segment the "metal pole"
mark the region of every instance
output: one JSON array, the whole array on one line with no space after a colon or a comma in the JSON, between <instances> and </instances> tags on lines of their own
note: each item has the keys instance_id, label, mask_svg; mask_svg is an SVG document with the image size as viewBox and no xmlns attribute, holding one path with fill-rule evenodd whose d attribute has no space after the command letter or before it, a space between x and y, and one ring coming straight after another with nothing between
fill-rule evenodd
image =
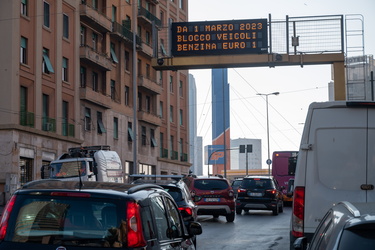
<instances>
[{"instance_id":1,"label":"metal pole","mask_svg":"<svg viewBox=\"0 0 375 250\"><path fill-rule=\"evenodd\" d=\"M270 176L270 161L269 163L270 156L269 135L269 124L268 107L268 95L266 95L266 109L267 125L267 137L268 153L268 157L267 161L268 167L268 173Z\"/></svg>"},{"instance_id":2,"label":"metal pole","mask_svg":"<svg viewBox=\"0 0 375 250\"><path fill-rule=\"evenodd\" d=\"M132 75L133 79L132 83L133 91L133 129L134 133L133 148L133 174L137 174L138 165L137 154L137 58L136 43L137 21L137 0L133 0L132 11L132 20L133 42L133 61L132 66L133 64Z\"/></svg>"},{"instance_id":3,"label":"metal pole","mask_svg":"<svg viewBox=\"0 0 375 250\"><path fill-rule=\"evenodd\" d=\"M224 175L225 179L227 176L226 169L227 171L226 161L227 157L226 156L226 114L225 116L226 112L225 93L225 89L226 85L224 83L224 69L222 69L222 90L223 100L222 98L223 104L223 126L224 144Z\"/></svg>"},{"instance_id":4,"label":"metal pole","mask_svg":"<svg viewBox=\"0 0 375 250\"><path fill-rule=\"evenodd\" d=\"M248 175L248 152L246 147L246 175Z\"/></svg>"}]
</instances>

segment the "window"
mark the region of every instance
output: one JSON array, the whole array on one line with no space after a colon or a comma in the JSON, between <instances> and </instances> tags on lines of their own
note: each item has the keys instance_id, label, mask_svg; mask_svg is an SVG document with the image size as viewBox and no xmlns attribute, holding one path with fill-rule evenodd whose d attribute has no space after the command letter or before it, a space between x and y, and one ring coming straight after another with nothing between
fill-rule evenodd
<instances>
[{"instance_id":1,"label":"window","mask_svg":"<svg viewBox=\"0 0 375 250\"><path fill-rule=\"evenodd\" d=\"M150 75L151 69L150 64L146 64L146 76L149 80L150 79Z\"/></svg>"},{"instance_id":2,"label":"window","mask_svg":"<svg viewBox=\"0 0 375 250\"><path fill-rule=\"evenodd\" d=\"M183 111L184 110L180 109L180 124L182 127L183 123Z\"/></svg>"},{"instance_id":3,"label":"window","mask_svg":"<svg viewBox=\"0 0 375 250\"><path fill-rule=\"evenodd\" d=\"M20 62L23 64L27 64L27 47L28 39L24 37L21 37L20 55Z\"/></svg>"},{"instance_id":4,"label":"window","mask_svg":"<svg viewBox=\"0 0 375 250\"><path fill-rule=\"evenodd\" d=\"M21 0L21 14L25 16L28 16L28 0Z\"/></svg>"},{"instance_id":5,"label":"window","mask_svg":"<svg viewBox=\"0 0 375 250\"><path fill-rule=\"evenodd\" d=\"M85 110L84 126L84 127L86 131L90 131L91 129L91 109L86 107Z\"/></svg>"},{"instance_id":6,"label":"window","mask_svg":"<svg viewBox=\"0 0 375 250\"><path fill-rule=\"evenodd\" d=\"M114 139L118 139L118 118L116 117L114 117L113 122L113 137Z\"/></svg>"},{"instance_id":7,"label":"window","mask_svg":"<svg viewBox=\"0 0 375 250\"><path fill-rule=\"evenodd\" d=\"M157 197L153 197L152 200L151 204L153 208L157 227L158 239L162 240L163 241L167 240L166 241L170 240L170 239L167 234L169 228L168 223L167 212L165 206L164 206L162 197L158 196Z\"/></svg>"},{"instance_id":8,"label":"window","mask_svg":"<svg viewBox=\"0 0 375 250\"><path fill-rule=\"evenodd\" d=\"M163 103L164 102L160 101L159 106L159 115L162 119L163 117Z\"/></svg>"},{"instance_id":9,"label":"window","mask_svg":"<svg viewBox=\"0 0 375 250\"><path fill-rule=\"evenodd\" d=\"M179 0L179 8L182 9L183 9L183 0Z\"/></svg>"},{"instance_id":10,"label":"window","mask_svg":"<svg viewBox=\"0 0 375 250\"><path fill-rule=\"evenodd\" d=\"M164 46L164 41L162 38L161 41L160 48L163 56L167 56L167 54L166 50Z\"/></svg>"},{"instance_id":11,"label":"window","mask_svg":"<svg viewBox=\"0 0 375 250\"><path fill-rule=\"evenodd\" d=\"M150 113L151 111L151 97L150 96L146 96L146 112Z\"/></svg>"},{"instance_id":12,"label":"window","mask_svg":"<svg viewBox=\"0 0 375 250\"><path fill-rule=\"evenodd\" d=\"M68 59L64 57L63 56L62 65L62 79L63 81L68 82Z\"/></svg>"},{"instance_id":13,"label":"window","mask_svg":"<svg viewBox=\"0 0 375 250\"><path fill-rule=\"evenodd\" d=\"M151 36L149 31L146 31L146 44L149 45L150 45L151 41Z\"/></svg>"},{"instance_id":14,"label":"window","mask_svg":"<svg viewBox=\"0 0 375 250\"><path fill-rule=\"evenodd\" d=\"M125 70L128 71L129 71L130 65L130 55L128 51L125 51Z\"/></svg>"},{"instance_id":15,"label":"window","mask_svg":"<svg viewBox=\"0 0 375 250\"><path fill-rule=\"evenodd\" d=\"M110 49L111 58L114 63L118 63L118 61L115 51L115 45L116 44L112 43L111 42Z\"/></svg>"},{"instance_id":16,"label":"window","mask_svg":"<svg viewBox=\"0 0 375 250\"><path fill-rule=\"evenodd\" d=\"M42 67L43 73L49 74L50 73L54 73L54 70L51 63L49 56L49 50L45 48L43 50L43 60L42 65L43 63Z\"/></svg>"},{"instance_id":17,"label":"window","mask_svg":"<svg viewBox=\"0 0 375 250\"><path fill-rule=\"evenodd\" d=\"M80 86L82 87L86 87L86 68L81 66L80 69Z\"/></svg>"},{"instance_id":18,"label":"window","mask_svg":"<svg viewBox=\"0 0 375 250\"><path fill-rule=\"evenodd\" d=\"M164 26L164 12L162 11L160 11L160 15L161 25Z\"/></svg>"},{"instance_id":19,"label":"window","mask_svg":"<svg viewBox=\"0 0 375 250\"><path fill-rule=\"evenodd\" d=\"M94 72L92 74L92 89L97 92L98 92L98 73Z\"/></svg>"},{"instance_id":20,"label":"window","mask_svg":"<svg viewBox=\"0 0 375 250\"><path fill-rule=\"evenodd\" d=\"M97 124L98 130L97 128L98 134L100 134L105 133L106 131L103 123L102 112L99 112L98 110L97 115Z\"/></svg>"},{"instance_id":21,"label":"window","mask_svg":"<svg viewBox=\"0 0 375 250\"><path fill-rule=\"evenodd\" d=\"M141 142L143 146L146 145L146 127L145 126L141 126L141 131L142 135Z\"/></svg>"},{"instance_id":22,"label":"window","mask_svg":"<svg viewBox=\"0 0 375 250\"><path fill-rule=\"evenodd\" d=\"M140 110L141 111L143 107L142 102L142 94L140 93L138 93L138 110Z\"/></svg>"},{"instance_id":23,"label":"window","mask_svg":"<svg viewBox=\"0 0 375 250\"><path fill-rule=\"evenodd\" d=\"M157 147L157 143L155 137L155 131L154 129L150 129L150 133L151 147Z\"/></svg>"},{"instance_id":24,"label":"window","mask_svg":"<svg viewBox=\"0 0 375 250\"><path fill-rule=\"evenodd\" d=\"M83 46L86 44L86 27L82 26L81 25L80 38L80 45Z\"/></svg>"},{"instance_id":25,"label":"window","mask_svg":"<svg viewBox=\"0 0 375 250\"><path fill-rule=\"evenodd\" d=\"M134 136L132 128L132 123L130 122L128 122L128 130L127 128L128 134L128 142L132 142L134 140Z\"/></svg>"},{"instance_id":26,"label":"window","mask_svg":"<svg viewBox=\"0 0 375 250\"><path fill-rule=\"evenodd\" d=\"M63 100L62 107L62 135L67 136L68 136L68 102L64 101Z\"/></svg>"},{"instance_id":27,"label":"window","mask_svg":"<svg viewBox=\"0 0 375 250\"><path fill-rule=\"evenodd\" d=\"M142 62L139 58L138 61L138 66L137 71L138 69L138 75L141 76L142 74Z\"/></svg>"},{"instance_id":28,"label":"window","mask_svg":"<svg viewBox=\"0 0 375 250\"><path fill-rule=\"evenodd\" d=\"M173 93L173 76L170 76L170 92Z\"/></svg>"},{"instance_id":29,"label":"window","mask_svg":"<svg viewBox=\"0 0 375 250\"><path fill-rule=\"evenodd\" d=\"M98 38L98 34L94 32L92 34L92 45L94 50L97 51L98 49L97 50Z\"/></svg>"},{"instance_id":30,"label":"window","mask_svg":"<svg viewBox=\"0 0 375 250\"><path fill-rule=\"evenodd\" d=\"M183 97L183 81L180 80L179 87L179 93L180 97Z\"/></svg>"},{"instance_id":31,"label":"window","mask_svg":"<svg viewBox=\"0 0 375 250\"><path fill-rule=\"evenodd\" d=\"M111 82L111 99L114 100L115 100L115 89L116 85L115 87L115 81L113 80L109 81Z\"/></svg>"},{"instance_id":32,"label":"window","mask_svg":"<svg viewBox=\"0 0 375 250\"><path fill-rule=\"evenodd\" d=\"M69 38L69 16L65 14L63 14L63 37L65 38Z\"/></svg>"},{"instance_id":33,"label":"window","mask_svg":"<svg viewBox=\"0 0 375 250\"><path fill-rule=\"evenodd\" d=\"M116 18L117 10L116 6L112 5L112 22L116 22Z\"/></svg>"},{"instance_id":34,"label":"window","mask_svg":"<svg viewBox=\"0 0 375 250\"><path fill-rule=\"evenodd\" d=\"M129 105L130 99L129 101L130 88L127 86L125 86L125 105L128 106L129 106Z\"/></svg>"},{"instance_id":35,"label":"window","mask_svg":"<svg viewBox=\"0 0 375 250\"><path fill-rule=\"evenodd\" d=\"M49 112L49 96L45 94L43 94L42 97L42 130L47 131L49 131L50 130L48 122Z\"/></svg>"},{"instance_id":36,"label":"window","mask_svg":"<svg viewBox=\"0 0 375 250\"><path fill-rule=\"evenodd\" d=\"M173 107L174 106L170 105L170 122L173 122Z\"/></svg>"},{"instance_id":37,"label":"window","mask_svg":"<svg viewBox=\"0 0 375 250\"><path fill-rule=\"evenodd\" d=\"M183 142L183 138L180 138L180 150L181 156L183 154L184 150L182 149L184 149L183 145L184 146Z\"/></svg>"},{"instance_id":38,"label":"window","mask_svg":"<svg viewBox=\"0 0 375 250\"><path fill-rule=\"evenodd\" d=\"M49 3L45 2L44 3L44 26L49 28L50 26L50 7Z\"/></svg>"},{"instance_id":39,"label":"window","mask_svg":"<svg viewBox=\"0 0 375 250\"><path fill-rule=\"evenodd\" d=\"M92 0L92 5L93 9L97 10L98 8L98 1L96 0Z\"/></svg>"}]
</instances>

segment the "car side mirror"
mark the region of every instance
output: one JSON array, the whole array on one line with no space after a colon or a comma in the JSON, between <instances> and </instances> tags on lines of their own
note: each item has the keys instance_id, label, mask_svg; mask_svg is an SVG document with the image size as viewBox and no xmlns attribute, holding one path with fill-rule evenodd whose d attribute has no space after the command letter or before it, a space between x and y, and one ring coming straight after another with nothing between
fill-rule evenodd
<instances>
[{"instance_id":1,"label":"car side mirror","mask_svg":"<svg viewBox=\"0 0 375 250\"><path fill-rule=\"evenodd\" d=\"M307 238L305 237L301 237L299 238L298 238L294 241L293 246L295 250L306 250L307 248Z\"/></svg>"},{"instance_id":2,"label":"car side mirror","mask_svg":"<svg viewBox=\"0 0 375 250\"><path fill-rule=\"evenodd\" d=\"M195 235L199 235L202 234L202 227L200 223L198 222L193 221L189 222L187 229L188 229L189 238L190 237L191 237Z\"/></svg>"}]
</instances>

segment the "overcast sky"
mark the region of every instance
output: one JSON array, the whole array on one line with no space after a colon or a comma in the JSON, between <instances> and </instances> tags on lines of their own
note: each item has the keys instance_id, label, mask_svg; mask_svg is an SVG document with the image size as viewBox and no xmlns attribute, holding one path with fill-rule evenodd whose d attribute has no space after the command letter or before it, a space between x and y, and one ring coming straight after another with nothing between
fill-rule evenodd
<instances>
[{"instance_id":1,"label":"overcast sky","mask_svg":"<svg viewBox=\"0 0 375 250\"><path fill-rule=\"evenodd\" d=\"M304 123L308 107L311 102L328 101L328 84L331 80L331 65L318 65L301 67L297 66L269 68L228 68L228 81L230 85L230 93L231 139L244 138L254 138L262 140L262 167L266 169L267 152L266 107L265 99L255 93L263 93L280 92L279 96L269 96L270 144L270 151L285 150L298 150ZM265 1L243 0L189 0L189 21L199 21L266 18L271 14L272 20L285 20L286 16L293 17L308 16L361 14L364 18L364 30L365 54L372 56L375 52L375 0L358 0L354 1L344 0L271 0ZM197 116L198 136L203 136L203 146L210 145L212 140L211 126L211 70L206 68L201 70L189 70L196 80L197 90Z\"/></svg>"}]
</instances>

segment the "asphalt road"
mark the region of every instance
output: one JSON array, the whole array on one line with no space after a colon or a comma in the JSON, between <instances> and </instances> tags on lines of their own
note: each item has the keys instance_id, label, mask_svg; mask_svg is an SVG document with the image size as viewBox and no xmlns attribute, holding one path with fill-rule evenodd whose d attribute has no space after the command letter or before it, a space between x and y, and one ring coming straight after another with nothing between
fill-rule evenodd
<instances>
[{"instance_id":1,"label":"asphalt road","mask_svg":"<svg viewBox=\"0 0 375 250\"><path fill-rule=\"evenodd\" d=\"M225 217L221 216L217 219L215 219L211 216L199 216L199 220L203 228L203 233L197 237L197 249L211 250L242 250L246 249L265 250L289 250L289 228L291 212L291 207L284 207L284 212L277 216L273 216L271 211L251 211L248 213L242 212L242 215L236 215L236 220L232 223L227 223Z\"/></svg>"}]
</instances>

